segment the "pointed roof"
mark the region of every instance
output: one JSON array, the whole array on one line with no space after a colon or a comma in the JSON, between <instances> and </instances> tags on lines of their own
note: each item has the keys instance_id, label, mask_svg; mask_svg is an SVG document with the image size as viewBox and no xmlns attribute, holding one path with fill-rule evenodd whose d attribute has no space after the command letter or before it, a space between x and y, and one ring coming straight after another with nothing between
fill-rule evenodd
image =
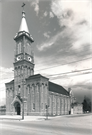
<instances>
[{"instance_id":1,"label":"pointed roof","mask_svg":"<svg viewBox=\"0 0 92 135\"><path fill-rule=\"evenodd\" d=\"M27 24L25 16L25 11L22 11L22 18L20 27L18 33L17 32L14 38L14 40L17 40L19 37L24 35L28 38L30 38L28 39L32 42L34 42L34 40L32 36L32 34L31 36L27 25Z\"/></svg>"},{"instance_id":2,"label":"pointed roof","mask_svg":"<svg viewBox=\"0 0 92 135\"><path fill-rule=\"evenodd\" d=\"M28 33L29 33L29 31L25 17L25 11L22 12L22 17L21 24L19 30L19 32L24 31Z\"/></svg>"}]
</instances>

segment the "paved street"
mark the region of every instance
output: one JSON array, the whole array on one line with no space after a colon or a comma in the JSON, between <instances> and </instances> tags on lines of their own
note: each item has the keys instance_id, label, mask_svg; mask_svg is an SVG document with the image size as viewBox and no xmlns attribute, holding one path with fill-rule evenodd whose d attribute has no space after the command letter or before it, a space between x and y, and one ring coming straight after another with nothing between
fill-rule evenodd
<instances>
[{"instance_id":1,"label":"paved street","mask_svg":"<svg viewBox=\"0 0 92 135\"><path fill-rule=\"evenodd\" d=\"M32 119L28 120L27 119L23 121L16 119L1 119L0 117L0 135L92 135L92 114L83 114L81 115L69 115L65 116L51 117L47 120L44 120L42 117L40 118L35 119L31 121L31 120Z\"/></svg>"}]
</instances>

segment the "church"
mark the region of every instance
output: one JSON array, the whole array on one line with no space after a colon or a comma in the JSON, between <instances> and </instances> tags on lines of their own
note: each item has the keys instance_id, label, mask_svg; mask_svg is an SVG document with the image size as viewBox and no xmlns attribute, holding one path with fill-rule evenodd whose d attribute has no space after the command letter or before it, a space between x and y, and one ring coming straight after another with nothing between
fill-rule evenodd
<instances>
[{"instance_id":1,"label":"church","mask_svg":"<svg viewBox=\"0 0 92 135\"><path fill-rule=\"evenodd\" d=\"M49 78L46 77L41 75L42 74L34 74L34 55L32 49L32 44L34 41L33 37L30 34L27 24L25 16L25 11L23 11L22 14L22 18L19 30L17 34L15 35L14 39L16 44L16 48L14 56L14 80L11 81L5 84L6 88L6 114L9 115L22 115L23 112L25 116L26 115L46 115L46 111L47 111L49 116L54 115L65 115L70 113L71 109L72 96L71 95L71 90L67 90L65 89L61 86L49 81Z\"/></svg>"}]
</instances>

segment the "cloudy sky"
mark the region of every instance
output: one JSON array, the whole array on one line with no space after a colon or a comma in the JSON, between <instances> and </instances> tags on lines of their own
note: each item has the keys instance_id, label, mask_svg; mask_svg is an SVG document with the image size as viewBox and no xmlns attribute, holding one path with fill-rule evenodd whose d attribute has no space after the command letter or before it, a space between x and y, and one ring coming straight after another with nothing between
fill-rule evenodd
<instances>
[{"instance_id":1,"label":"cloudy sky","mask_svg":"<svg viewBox=\"0 0 92 135\"><path fill-rule=\"evenodd\" d=\"M61 85L68 90L70 86L77 101L82 102L85 95L91 98L92 92L92 36L92 0L25 0L7 0L7 3L5 0L1 0L0 5L0 103L5 103L5 87L4 83L5 83L13 79L14 75L13 74L14 50L15 46L15 42L13 39L16 33L18 32L22 16L22 10L21 6L24 1L26 5L25 7L26 17L28 26L30 33L34 39L33 47L35 58L35 74L39 73L48 77L50 81L54 82Z\"/></svg>"}]
</instances>

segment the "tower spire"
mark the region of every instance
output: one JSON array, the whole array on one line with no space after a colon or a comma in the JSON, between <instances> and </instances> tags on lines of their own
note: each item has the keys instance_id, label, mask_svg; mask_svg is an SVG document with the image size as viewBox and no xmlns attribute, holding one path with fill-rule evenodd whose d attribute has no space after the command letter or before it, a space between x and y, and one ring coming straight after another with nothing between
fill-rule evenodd
<instances>
[{"instance_id":1,"label":"tower spire","mask_svg":"<svg viewBox=\"0 0 92 135\"><path fill-rule=\"evenodd\" d=\"M18 33L17 32L14 38L14 40L18 38L23 35L27 36L31 41L31 42L35 42L34 41L31 35L30 34L26 20L24 8L25 4L24 2L21 7L23 8L22 14L22 18L21 22Z\"/></svg>"},{"instance_id":2,"label":"tower spire","mask_svg":"<svg viewBox=\"0 0 92 135\"><path fill-rule=\"evenodd\" d=\"M24 9L25 3L23 3L22 8L23 6L22 17L21 24L19 30L19 32L25 31L26 32L29 34L30 34L29 31L25 17L25 13Z\"/></svg>"}]
</instances>

